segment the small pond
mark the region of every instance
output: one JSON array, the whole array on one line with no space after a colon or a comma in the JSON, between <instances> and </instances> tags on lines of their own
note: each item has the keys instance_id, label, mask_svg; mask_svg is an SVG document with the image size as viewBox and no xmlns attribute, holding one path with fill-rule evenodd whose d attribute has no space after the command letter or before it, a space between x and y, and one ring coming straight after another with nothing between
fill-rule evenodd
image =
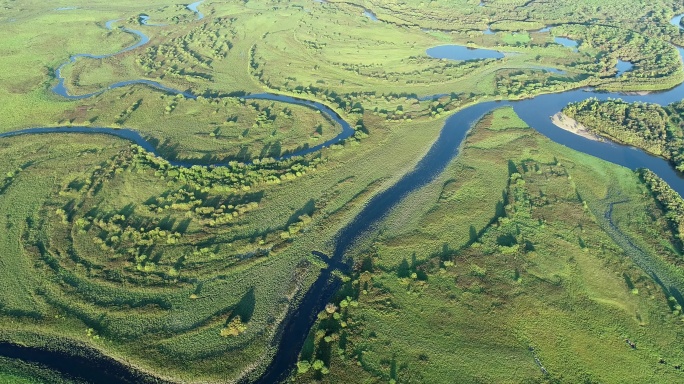
<instances>
[{"instance_id":1,"label":"small pond","mask_svg":"<svg viewBox=\"0 0 684 384\"><path fill-rule=\"evenodd\" d=\"M579 44L577 41L566 37L555 37L554 40L557 44L560 44L566 47L573 48L574 48L574 51L577 51L577 48Z\"/></svg>"},{"instance_id":2,"label":"small pond","mask_svg":"<svg viewBox=\"0 0 684 384\"><path fill-rule=\"evenodd\" d=\"M627 61L619 60L618 58L618 61L616 65L617 72L616 77L620 77L624 73L632 70L634 66L631 62Z\"/></svg>"},{"instance_id":3,"label":"small pond","mask_svg":"<svg viewBox=\"0 0 684 384\"><path fill-rule=\"evenodd\" d=\"M376 14L371 11L372 10L365 9L363 13L363 15L370 19L371 20L376 22L379 21Z\"/></svg>"},{"instance_id":4,"label":"small pond","mask_svg":"<svg viewBox=\"0 0 684 384\"><path fill-rule=\"evenodd\" d=\"M493 59L500 59L504 57L504 54L495 50L476 48L471 48L460 45L443 45L430 48L426 51L427 55L433 58L442 59L466 61L470 60Z\"/></svg>"},{"instance_id":5,"label":"small pond","mask_svg":"<svg viewBox=\"0 0 684 384\"><path fill-rule=\"evenodd\" d=\"M566 71L551 67L538 67L534 66L529 68L533 69L542 70L547 72L555 74L564 75L566 74Z\"/></svg>"}]
</instances>

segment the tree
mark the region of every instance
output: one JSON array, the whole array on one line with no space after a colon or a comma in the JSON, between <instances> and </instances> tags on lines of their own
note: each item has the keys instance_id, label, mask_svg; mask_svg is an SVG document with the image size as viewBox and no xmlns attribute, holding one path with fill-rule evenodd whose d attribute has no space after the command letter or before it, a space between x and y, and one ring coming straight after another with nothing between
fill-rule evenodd
<instances>
[{"instance_id":1,"label":"tree","mask_svg":"<svg viewBox=\"0 0 684 384\"><path fill-rule=\"evenodd\" d=\"M231 320L231 321L226 327L221 330L221 336L225 337L232 336L238 336L246 331L247 327L246 325L242 323L240 316L237 316Z\"/></svg>"}]
</instances>

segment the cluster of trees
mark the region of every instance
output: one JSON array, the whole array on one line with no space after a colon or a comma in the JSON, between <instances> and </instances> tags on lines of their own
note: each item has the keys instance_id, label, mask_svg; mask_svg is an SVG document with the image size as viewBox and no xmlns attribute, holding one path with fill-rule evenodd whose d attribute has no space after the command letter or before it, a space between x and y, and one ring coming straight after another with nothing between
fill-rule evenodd
<instances>
[{"instance_id":1,"label":"cluster of trees","mask_svg":"<svg viewBox=\"0 0 684 384\"><path fill-rule=\"evenodd\" d=\"M143 99L139 99L131 105L125 110L120 113L116 118L116 119L115 123L119 125L123 125L133 112L135 111L142 105Z\"/></svg>"},{"instance_id":2,"label":"cluster of trees","mask_svg":"<svg viewBox=\"0 0 684 384\"><path fill-rule=\"evenodd\" d=\"M253 187L265 184L276 184L303 176L325 162L321 157L306 158L302 157L295 157L285 160L278 161L270 158L262 159L256 159L252 164L248 164L232 161L225 166L217 166L207 167L196 165L189 167L176 166L171 164L166 160L146 151L138 145L132 145L130 150L131 156L130 165L136 167L149 167L155 170L155 175L164 180L170 179L183 182L192 189L206 192L210 190L226 192L247 191Z\"/></svg>"},{"instance_id":3,"label":"cluster of trees","mask_svg":"<svg viewBox=\"0 0 684 384\"><path fill-rule=\"evenodd\" d=\"M500 95L505 98L512 97L528 97L543 91L548 90L556 91L564 89L577 84L573 79L563 76L551 76L544 70L539 69L535 70L529 69L523 70L503 70L497 72L495 83L496 84L495 95Z\"/></svg>"},{"instance_id":4,"label":"cluster of trees","mask_svg":"<svg viewBox=\"0 0 684 384\"><path fill-rule=\"evenodd\" d=\"M375 94L377 92L354 92L339 94L329 89L312 84L306 84L290 73L277 72L282 68L269 66L268 59L260 54L261 50L255 45L250 50L250 71L253 76L270 89L285 92L303 95L333 104L337 110L343 111L349 114L363 114L364 110L363 105L372 105L373 99L389 97L398 98L416 96L412 93ZM331 65L366 78L380 79L392 83L413 84L433 84L457 80L486 65L497 63L498 60L490 59L463 61L436 60L425 56L412 56L405 60L405 65L410 66L411 70L401 70L389 71L382 67L374 64L364 64L340 62L330 62ZM372 103L359 103L360 99L368 100Z\"/></svg>"},{"instance_id":5,"label":"cluster of trees","mask_svg":"<svg viewBox=\"0 0 684 384\"><path fill-rule=\"evenodd\" d=\"M112 215L114 216L95 218L91 217L79 218L75 223L76 227L83 228L89 228L98 234L93 238L95 243L100 245L102 250L125 253L138 257L141 255L139 251L157 244L176 244L182 236L181 233L162 229L159 226L151 227L150 223L140 222L132 217L130 219L123 215ZM141 261L140 262L146 261L144 257Z\"/></svg>"},{"instance_id":6,"label":"cluster of trees","mask_svg":"<svg viewBox=\"0 0 684 384\"><path fill-rule=\"evenodd\" d=\"M184 188L183 188L165 195L158 196L146 204L150 211L159 214L169 210L177 212L189 212L194 215L189 216L201 225L207 225L212 227L229 223L248 212L256 209L259 205L257 201L247 201L252 196L244 195L246 202L238 204L232 204L224 198L210 197L206 193L202 193L198 190L188 190Z\"/></svg>"},{"instance_id":7,"label":"cluster of trees","mask_svg":"<svg viewBox=\"0 0 684 384\"><path fill-rule=\"evenodd\" d=\"M623 83L647 83L663 88L670 84L675 85L682 79L682 73L680 59L677 50L670 44L659 39L652 38L628 29L601 25L563 25L555 28L553 33L563 36L567 36L582 42L581 49L588 49L599 50L602 54L595 56L595 61L589 61L577 67L589 73L595 73L602 77L614 77L617 71L615 65L618 59L626 60L634 64L634 68L620 76L619 81ZM665 83L663 78L674 77L671 81Z\"/></svg>"},{"instance_id":8,"label":"cluster of trees","mask_svg":"<svg viewBox=\"0 0 684 384\"><path fill-rule=\"evenodd\" d=\"M273 182L300 177L313 169L321 162L320 158L307 159L295 158L284 161L260 160L252 164L232 162L224 167L187 167L175 166L136 145L132 145L98 166L89 176L73 180L63 187L58 195L71 200L67 204L56 204L53 217L62 224L55 227L71 226L76 247L83 246L106 259L106 263L129 262L136 270L163 276L163 272L157 271L161 266L169 267L167 276L172 277L177 275L185 260L182 256L190 243L215 233L208 228L233 223L238 218L259 207L263 192L247 192L253 187ZM99 206L99 192L105 184L129 178L129 172L153 174L166 182L169 190L142 203L143 211L137 210L133 204L118 210ZM304 214L284 228L282 233L275 230L262 238L263 243L272 241L283 242L302 231L312 220L310 216ZM174 264L168 265L169 261L159 262L162 254L181 259ZM259 256L264 253L258 249L254 255ZM154 249L166 249L162 253Z\"/></svg>"},{"instance_id":9,"label":"cluster of trees","mask_svg":"<svg viewBox=\"0 0 684 384\"><path fill-rule=\"evenodd\" d=\"M323 375L328 375L333 347L338 346L337 353L342 355L346 346L347 340L347 333L346 331L350 321L350 308L359 306L358 300L350 296L343 297L337 306L333 303L328 303L323 311L318 314L318 320L317 327L311 330L312 333L303 348L297 367L297 371L298 375L312 374L315 379L321 379ZM346 286L349 286L350 279L345 277Z\"/></svg>"},{"instance_id":10,"label":"cluster of trees","mask_svg":"<svg viewBox=\"0 0 684 384\"><path fill-rule=\"evenodd\" d=\"M21 168L17 168L16 170L7 172L4 179L0 182L0 194L4 193L5 190L10 186L14 179L17 175L22 170Z\"/></svg>"},{"instance_id":11,"label":"cluster of trees","mask_svg":"<svg viewBox=\"0 0 684 384\"><path fill-rule=\"evenodd\" d=\"M209 80L213 78L211 71L213 61L226 58L233 46L231 42L236 33L229 22L222 19L218 19L210 24L203 24L190 31L187 35L172 38L166 43L148 47L144 55L136 60L147 76L154 76L160 78L167 75L172 75L178 77L186 77Z\"/></svg>"},{"instance_id":12,"label":"cluster of trees","mask_svg":"<svg viewBox=\"0 0 684 384\"><path fill-rule=\"evenodd\" d=\"M626 27L645 35L656 37L680 46L684 46L684 34L679 33L676 27L672 26L669 22L668 13L664 12L656 16L652 22L639 22L629 23L629 25L622 25L621 27Z\"/></svg>"},{"instance_id":13,"label":"cluster of trees","mask_svg":"<svg viewBox=\"0 0 684 384\"><path fill-rule=\"evenodd\" d=\"M184 37L184 42L193 48L205 55L217 59L221 59L226 58L228 54L233 47L232 41L239 35L234 25L237 18L233 17L217 17L210 23L203 24L197 27Z\"/></svg>"},{"instance_id":14,"label":"cluster of trees","mask_svg":"<svg viewBox=\"0 0 684 384\"><path fill-rule=\"evenodd\" d=\"M252 128L268 128L272 127L277 117L277 115L273 112L271 107L265 107L261 109L258 103L251 103L252 106L258 113L252 126ZM292 116L291 111L285 109L284 116Z\"/></svg>"},{"instance_id":15,"label":"cluster of trees","mask_svg":"<svg viewBox=\"0 0 684 384\"><path fill-rule=\"evenodd\" d=\"M298 221L295 222L289 225L286 230L280 233L281 239L285 240L290 238L296 235L300 232L310 223L311 223L312 219L309 215L305 214L298 217Z\"/></svg>"},{"instance_id":16,"label":"cluster of trees","mask_svg":"<svg viewBox=\"0 0 684 384\"><path fill-rule=\"evenodd\" d=\"M663 210L673 232L678 242L678 247L683 250L684 240L684 199L664 181L654 173L647 169L640 169L638 173L640 177L644 182L660 205Z\"/></svg>"},{"instance_id":17,"label":"cluster of trees","mask_svg":"<svg viewBox=\"0 0 684 384\"><path fill-rule=\"evenodd\" d=\"M684 171L684 133L682 129L682 118L684 114L684 103L676 103L666 107L642 102L628 103L622 100L610 99L603 102L593 98L571 104L564 108L563 113L574 119L594 133L609 137L614 141L635 146L670 160L679 171Z\"/></svg>"},{"instance_id":18,"label":"cluster of trees","mask_svg":"<svg viewBox=\"0 0 684 384\"><path fill-rule=\"evenodd\" d=\"M243 333L247 330L247 325L242 322L240 316L235 316L233 320L228 323L227 326L221 329L220 334L222 337L237 336Z\"/></svg>"},{"instance_id":19,"label":"cluster of trees","mask_svg":"<svg viewBox=\"0 0 684 384\"><path fill-rule=\"evenodd\" d=\"M609 25L635 31L664 40L680 41L684 39L669 23L673 8L665 2L628 2L616 0L570 2L532 2L525 0L487 0L480 2L462 2L456 8L450 0L433 0L429 2L418 0L401 1L401 6L393 6L393 2L372 2L374 11L386 17L390 16L395 24L409 26L418 26L426 29L447 31L456 30L482 30L488 22L493 29L515 31L524 30L531 31L540 29L542 25L556 25L570 22L581 24L598 24ZM368 7L368 2L357 0L348 0L351 4Z\"/></svg>"},{"instance_id":20,"label":"cluster of trees","mask_svg":"<svg viewBox=\"0 0 684 384\"><path fill-rule=\"evenodd\" d=\"M475 70L480 68L485 65L499 62L495 59L467 60L463 61L437 60L423 56L410 56L405 62L410 66L411 70L388 70L380 64L375 64L367 65L355 63L335 62L330 64L340 67L347 71L364 77L377 79L392 83L417 84L433 84L440 82L458 79Z\"/></svg>"}]
</instances>

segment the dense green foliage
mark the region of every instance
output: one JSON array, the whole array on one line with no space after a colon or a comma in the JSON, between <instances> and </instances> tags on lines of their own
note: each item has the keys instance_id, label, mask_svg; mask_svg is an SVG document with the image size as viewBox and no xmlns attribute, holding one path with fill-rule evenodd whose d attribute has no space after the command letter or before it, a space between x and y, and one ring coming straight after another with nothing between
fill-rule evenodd
<instances>
[{"instance_id":1,"label":"dense green foliage","mask_svg":"<svg viewBox=\"0 0 684 384\"><path fill-rule=\"evenodd\" d=\"M608 89L624 91L650 89L662 89L664 85L675 86L684 81L684 72L681 68L681 59L676 49L670 43L620 27L609 27L601 25L588 26L573 24L558 27L554 29L553 33L562 36L569 36L581 42L579 50L586 53L585 60L575 66L589 72L595 73L598 77L611 79ZM616 71L615 65L618 59L628 61L634 64L634 68L619 77L618 83L614 83Z\"/></svg>"},{"instance_id":2,"label":"dense green foliage","mask_svg":"<svg viewBox=\"0 0 684 384\"><path fill-rule=\"evenodd\" d=\"M647 2L627 2L619 0L580 0L569 2L548 2L520 0L433 0L429 2L418 0L404 0L399 7L397 3L377 0L331 0L337 3L352 3L373 10L380 20L402 25L412 25L446 31L455 30L483 30L489 23L499 28L513 31L526 30L536 30L545 25L557 25L571 22L581 24L600 24L628 29L652 36L681 43L684 37L677 29L667 23L670 17L684 10L681 2L670 0L659 0Z\"/></svg>"},{"instance_id":3,"label":"dense green foliage","mask_svg":"<svg viewBox=\"0 0 684 384\"><path fill-rule=\"evenodd\" d=\"M639 175L646 184L657 201L661 204L667 218L676 237L679 241L678 245L680 249L684 249L684 199L666 183L650 170L646 169L639 170Z\"/></svg>"},{"instance_id":4,"label":"dense green foliage","mask_svg":"<svg viewBox=\"0 0 684 384\"><path fill-rule=\"evenodd\" d=\"M672 161L677 169L684 172L684 102L678 102L664 108L658 105L645 103L628 103L621 100L613 100L601 101L592 98L576 103L572 103L563 109L563 113L587 127L591 132L608 137L620 143L636 146L654 154L664 157Z\"/></svg>"},{"instance_id":5,"label":"dense green foliage","mask_svg":"<svg viewBox=\"0 0 684 384\"><path fill-rule=\"evenodd\" d=\"M236 97L186 99L181 96L155 96L153 91L136 85L131 89L110 91L117 97L97 98L83 102L81 106L65 110L52 125L143 127L145 135L167 159L190 161L194 163L218 163L232 160L247 161L257 158L279 157L303 148L319 144L336 136L342 130L339 126L311 108L278 102L247 100Z\"/></svg>"},{"instance_id":6,"label":"dense green foliage","mask_svg":"<svg viewBox=\"0 0 684 384\"><path fill-rule=\"evenodd\" d=\"M22 137L3 139L1 170L3 177L0 201L5 212L0 225L7 229L1 243L6 255L17 255L3 260L0 316L14 341L33 344L47 334L57 334L90 343L115 356L122 356L149 370L184 379L235 377L252 372L253 362L270 353L270 341L284 312L308 285L323 261L310 255L310 249L320 249L331 242L339 228L352 218L366 198L408 165L424 151L440 124L424 125L422 130L401 130L387 135L393 139L367 148L353 140L325 151L325 162L317 155L280 162L257 161L249 166L235 162L226 167L177 167L112 137L85 135L39 135L25 141ZM372 152L390 160L379 166L364 159ZM16 333L18 325L32 332L30 337ZM337 164L348 161L351 166L340 168Z\"/></svg>"}]
</instances>

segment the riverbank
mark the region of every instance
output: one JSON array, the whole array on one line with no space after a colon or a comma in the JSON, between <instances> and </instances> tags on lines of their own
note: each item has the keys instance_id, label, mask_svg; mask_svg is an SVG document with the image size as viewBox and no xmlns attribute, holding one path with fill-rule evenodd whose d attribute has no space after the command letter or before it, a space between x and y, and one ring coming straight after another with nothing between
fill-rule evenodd
<instances>
[{"instance_id":1,"label":"riverbank","mask_svg":"<svg viewBox=\"0 0 684 384\"><path fill-rule=\"evenodd\" d=\"M528 128L501 129L509 126L506 113L476 123L457 157L428 185L405 197L378 226L383 233L375 238L372 269L356 271L335 301L338 315L330 314L316 325L309 338L325 334L332 343L322 338L302 353L302 367L312 366L320 356L331 356L326 382L415 381L447 384L457 377L464 382L516 382L541 377L546 371L549 378L561 377L568 382L581 382L586 375L604 382L616 382L627 375L637 381L648 381L647 377L657 377L658 381L676 380L679 348L669 335L679 332L667 315L670 311L665 300L651 300L649 294L663 291L647 274L662 282L666 277L655 245L666 236L648 236L659 229L648 216L656 203L642 191L634 172L553 143ZM648 260L654 271L641 272L623 253L622 243L638 246L643 252L629 256ZM639 338L639 348L656 350L670 365L637 355L623 340ZM604 213L610 201L627 201L608 216L617 229L606 234ZM592 298L550 311L538 311L572 295ZM317 372L297 368L296 382L315 381ZM506 320L503 327L491 327L492 303L496 303L496 316ZM629 366L596 363L606 356L616 360L629 359ZM499 369L482 369L482 359L501 362ZM554 128L557 132L590 145L609 146L574 136ZM646 325L634 313L653 314ZM453 359L454 344L464 353L462 359ZM456 126L465 127L468 121L452 119ZM651 340L668 341L652 349ZM568 340L565 348L556 347L559 339ZM533 109L550 125L541 108ZM388 303L382 312L377 310L379 302ZM443 320L433 322L436 309ZM498 203L505 219L494 208ZM502 243L510 235L510 245ZM667 281L663 287L677 286ZM431 324L425 329L415 324Z\"/></svg>"},{"instance_id":2,"label":"riverbank","mask_svg":"<svg viewBox=\"0 0 684 384\"><path fill-rule=\"evenodd\" d=\"M140 383L171 384L176 382L169 378L160 376L124 360L107 353L93 346L74 340L63 338L49 338L41 344L31 345L5 340L0 341L0 355L7 358L18 359L25 362L39 365L49 370L55 375L63 375L64 378L82 380L87 382L114 383Z\"/></svg>"},{"instance_id":3,"label":"riverbank","mask_svg":"<svg viewBox=\"0 0 684 384\"><path fill-rule=\"evenodd\" d=\"M551 116L551 120L554 125L562 129L570 132L585 138L596 141L606 141L599 136L592 133L583 125L561 112L559 112Z\"/></svg>"}]
</instances>

